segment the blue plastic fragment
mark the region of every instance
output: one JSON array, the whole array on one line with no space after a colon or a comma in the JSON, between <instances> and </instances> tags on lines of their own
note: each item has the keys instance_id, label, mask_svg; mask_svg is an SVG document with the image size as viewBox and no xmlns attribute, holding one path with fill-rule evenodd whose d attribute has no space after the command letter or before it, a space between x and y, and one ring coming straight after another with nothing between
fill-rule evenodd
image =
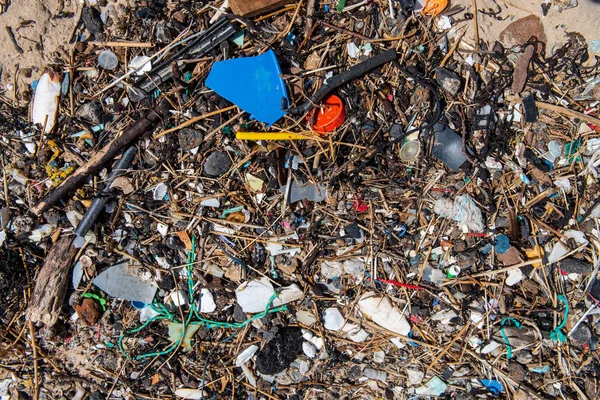
<instances>
[{"instance_id":1,"label":"blue plastic fragment","mask_svg":"<svg viewBox=\"0 0 600 400\"><path fill-rule=\"evenodd\" d=\"M499 393L504 391L504 387L503 387L502 383L496 380L491 380L483 379L485 380L481 380L481 382L491 393L495 394L499 394Z\"/></svg>"},{"instance_id":2,"label":"blue plastic fragment","mask_svg":"<svg viewBox=\"0 0 600 400\"><path fill-rule=\"evenodd\" d=\"M545 366L530 368L530 371L535 373L542 374L550 372L550 366L548 365L543 365Z\"/></svg>"},{"instance_id":3,"label":"blue plastic fragment","mask_svg":"<svg viewBox=\"0 0 600 400\"><path fill-rule=\"evenodd\" d=\"M496 253L501 254L503 254L507 252L511 246L509 238L505 235L501 234L495 237L495 249Z\"/></svg>"},{"instance_id":4,"label":"blue plastic fragment","mask_svg":"<svg viewBox=\"0 0 600 400\"><path fill-rule=\"evenodd\" d=\"M131 301L131 306L132 304L133 308L140 310L148 306L147 305L147 304L143 302L139 301Z\"/></svg>"},{"instance_id":5,"label":"blue plastic fragment","mask_svg":"<svg viewBox=\"0 0 600 400\"><path fill-rule=\"evenodd\" d=\"M487 244L480 248L479 250L482 254L487 255L492 249L492 245L488 243Z\"/></svg>"},{"instance_id":6,"label":"blue plastic fragment","mask_svg":"<svg viewBox=\"0 0 600 400\"><path fill-rule=\"evenodd\" d=\"M251 117L270 126L287 113L283 110L289 106L289 100L285 84L281 76L281 70L274 52L270 50L263 55L252 57L246 57L222 61L214 64L206 80L206 86L251 115Z\"/></svg>"}]
</instances>

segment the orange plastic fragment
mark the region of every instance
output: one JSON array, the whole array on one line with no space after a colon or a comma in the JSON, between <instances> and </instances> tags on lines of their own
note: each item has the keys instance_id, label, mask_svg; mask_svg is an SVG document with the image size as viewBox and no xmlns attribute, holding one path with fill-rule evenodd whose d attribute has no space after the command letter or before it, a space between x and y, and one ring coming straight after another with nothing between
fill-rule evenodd
<instances>
[{"instance_id":1,"label":"orange plastic fragment","mask_svg":"<svg viewBox=\"0 0 600 400\"><path fill-rule=\"evenodd\" d=\"M427 0L427 1L424 7L421 11L423 15L436 16L440 14L447 6L448 4L447 0Z\"/></svg>"}]
</instances>

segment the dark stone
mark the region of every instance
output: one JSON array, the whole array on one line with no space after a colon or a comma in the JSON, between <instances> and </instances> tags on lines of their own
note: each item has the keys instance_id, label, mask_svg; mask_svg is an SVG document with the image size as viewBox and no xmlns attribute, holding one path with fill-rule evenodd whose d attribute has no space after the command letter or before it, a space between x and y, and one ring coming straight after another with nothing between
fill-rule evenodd
<instances>
[{"instance_id":1,"label":"dark stone","mask_svg":"<svg viewBox=\"0 0 600 400\"><path fill-rule=\"evenodd\" d=\"M509 376L513 379L518 382L521 382L525 380L527 373L527 371L525 367L524 367L520 364L516 362L509 362L508 366Z\"/></svg>"},{"instance_id":2,"label":"dark stone","mask_svg":"<svg viewBox=\"0 0 600 400\"><path fill-rule=\"evenodd\" d=\"M226 152L221 152L217 151L210 154L207 158L204 163L204 172L207 176L212 177L218 177L228 172L232 164L231 160Z\"/></svg>"},{"instance_id":3,"label":"dark stone","mask_svg":"<svg viewBox=\"0 0 600 400\"><path fill-rule=\"evenodd\" d=\"M97 9L89 7L83 7L81 18L83 22L86 29L93 35L95 39L100 41L104 40L105 36L103 32L103 23L100 16L100 13Z\"/></svg>"},{"instance_id":4,"label":"dark stone","mask_svg":"<svg viewBox=\"0 0 600 400\"><path fill-rule=\"evenodd\" d=\"M234 320L237 322L243 322L247 319L246 315L243 310L239 304L236 304L234 307L233 314Z\"/></svg>"},{"instance_id":5,"label":"dark stone","mask_svg":"<svg viewBox=\"0 0 600 400\"><path fill-rule=\"evenodd\" d=\"M436 75L436 81L440 87L441 87L447 92L454 96L458 93L461 85L461 79L456 73L452 71L442 67L438 67L435 71Z\"/></svg>"},{"instance_id":6,"label":"dark stone","mask_svg":"<svg viewBox=\"0 0 600 400\"><path fill-rule=\"evenodd\" d=\"M97 390L98 391L94 391L90 396L89 400L105 400L106 397L105 396L103 393Z\"/></svg>"},{"instance_id":7,"label":"dark stone","mask_svg":"<svg viewBox=\"0 0 600 400\"><path fill-rule=\"evenodd\" d=\"M288 327L280 330L275 337L261 349L257 356L256 363L256 370L260 373L266 375L275 375L287 369L291 363L295 360L302 350L302 336L301 329L296 327Z\"/></svg>"},{"instance_id":8,"label":"dark stone","mask_svg":"<svg viewBox=\"0 0 600 400\"><path fill-rule=\"evenodd\" d=\"M578 346L582 346L589 343L592 337L592 333L590 327L585 323L581 323L577 328L571 335L570 338L571 342Z\"/></svg>"},{"instance_id":9,"label":"dark stone","mask_svg":"<svg viewBox=\"0 0 600 400\"><path fill-rule=\"evenodd\" d=\"M201 131L194 129L189 128L185 128L178 131L178 135L180 146L183 151L187 151L199 146L203 140L203 135Z\"/></svg>"},{"instance_id":10,"label":"dark stone","mask_svg":"<svg viewBox=\"0 0 600 400\"><path fill-rule=\"evenodd\" d=\"M348 370L348 378L351 382L355 382L359 380L358 379L362 377L362 371L360 367L361 366L355 365Z\"/></svg>"},{"instance_id":11,"label":"dark stone","mask_svg":"<svg viewBox=\"0 0 600 400\"><path fill-rule=\"evenodd\" d=\"M399 124L393 124L390 130L390 135L391 139L396 139L402 136L404 132L403 129L403 127Z\"/></svg>"},{"instance_id":12,"label":"dark stone","mask_svg":"<svg viewBox=\"0 0 600 400\"><path fill-rule=\"evenodd\" d=\"M560 262L559 266L561 270L567 273L586 274L590 273L593 269L592 265L585 261L573 258L568 258L561 261Z\"/></svg>"},{"instance_id":13,"label":"dark stone","mask_svg":"<svg viewBox=\"0 0 600 400\"><path fill-rule=\"evenodd\" d=\"M362 238L364 238L364 234L362 230L357 223L353 223L344 227L344 230L346 234L346 236L354 239L359 240Z\"/></svg>"},{"instance_id":14,"label":"dark stone","mask_svg":"<svg viewBox=\"0 0 600 400\"><path fill-rule=\"evenodd\" d=\"M97 101L91 101L80 106L76 111L76 116L82 120L92 125L97 125L101 123L103 118L103 109L101 103Z\"/></svg>"}]
</instances>

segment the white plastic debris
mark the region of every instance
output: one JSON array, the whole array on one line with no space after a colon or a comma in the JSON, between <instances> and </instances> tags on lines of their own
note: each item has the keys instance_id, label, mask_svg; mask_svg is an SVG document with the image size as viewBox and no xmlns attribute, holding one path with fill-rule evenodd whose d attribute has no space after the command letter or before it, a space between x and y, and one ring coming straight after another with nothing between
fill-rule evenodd
<instances>
[{"instance_id":1,"label":"white plastic debris","mask_svg":"<svg viewBox=\"0 0 600 400\"><path fill-rule=\"evenodd\" d=\"M258 346L254 345L252 345L240 353L236 359L236 367L240 367L251 359L258 350Z\"/></svg>"},{"instance_id":2,"label":"white plastic debris","mask_svg":"<svg viewBox=\"0 0 600 400\"><path fill-rule=\"evenodd\" d=\"M47 70L39 80L35 92L31 118L32 123L44 126L45 123L44 133L51 132L55 124L58 112L59 104L59 100L61 89L61 83L60 74L52 70Z\"/></svg>"},{"instance_id":3,"label":"white plastic debris","mask_svg":"<svg viewBox=\"0 0 600 400\"><path fill-rule=\"evenodd\" d=\"M159 183L155 188L153 192L153 199L156 200L161 201L159 200L164 200L166 195L167 195L168 189L167 185L164 183Z\"/></svg>"},{"instance_id":4,"label":"white plastic debris","mask_svg":"<svg viewBox=\"0 0 600 400\"><path fill-rule=\"evenodd\" d=\"M264 277L260 279L242 283L236 290L236 295L237 301L245 313L256 313L264 311L267 307L271 298L276 292L268 278ZM277 295L273 301L271 306L275 307L301 299L303 296L303 291L295 284L277 290Z\"/></svg>"},{"instance_id":5,"label":"white plastic debris","mask_svg":"<svg viewBox=\"0 0 600 400\"><path fill-rule=\"evenodd\" d=\"M457 317L459 315L451 308L443 310L442 310L436 313L432 318L433 321L438 321L445 325L450 323L452 319Z\"/></svg>"},{"instance_id":6,"label":"white plastic debris","mask_svg":"<svg viewBox=\"0 0 600 400\"><path fill-rule=\"evenodd\" d=\"M361 296L358 305L361 312L377 324L400 335L407 336L411 329L407 319L402 315L398 309L393 306L389 298L380 296L373 292L367 292Z\"/></svg>"},{"instance_id":7,"label":"white plastic debris","mask_svg":"<svg viewBox=\"0 0 600 400\"><path fill-rule=\"evenodd\" d=\"M170 296L172 302L174 306L178 307L185 306L189 304L189 297L186 291L181 289L179 290L173 291Z\"/></svg>"},{"instance_id":8,"label":"white plastic debris","mask_svg":"<svg viewBox=\"0 0 600 400\"><path fill-rule=\"evenodd\" d=\"M75 265L73 269L72 278L73 289L78 289L80 283L83 276L83 267L81 261L78 261Z\"/></svg>"},{"instance_id":9,"label":"white plastic debris","mask_svg":"<svg viewBox=\"0 0 600 400\"><path fill-rule=\"evenodd\" d=\"M179 340L181 340L181 345L184 349L189 350L191 349L191 340L201 325L191 324L186 328L182 323L168 322L168 332L169 338L173 344L174 343Z\"/></svg>"},{"instance_id":10,"label":"white plastic debris","mask_svg":"<svg viewBox=\"0 0 600 400\"><path fill-rule=\"evenodd\" d=\"M317 351L314 345L308 342L304 341L302 344L302 348L305 355L310 358L312 359L316 357Z\"/></svg>"},{"instance_id":11,"label":"white plastic debris","mask_svg":"<svg viewBox=\"0 0 600 400\"><path fill-rule=\"evenodd\" d=\"M206 199L201 201L200 204L202 206L214 208L216 208L220 207L220 202L218 198L209 198L211 199Z\"/></svg>"},{"instance_id":12,"label":"white plastic debris","mask_svg":"<svg viewBox=\"0 0 600 400\"><path fill-rule=\"evenodd\" d=\"M136 75L141 76L148 72L152 71L152 66L150 57L146 56L136 56L129 62L128 66L130 70L134 70Z\"/></svg>"},{"instance_id":13,"label":"white plastic debris","mask_svg":"<svg viewBox=\"0 0 600 400\"><path fill-rule=\"evenodd\" d=\"M354 42L351 42L347 44L347 48L348 56L351 58L357 58L360 53L360 49L359 48Z\"/></svg>"},{"instance_id":14,"label":"white plastic debris","mask_svg":"<svg viewBox=\"0 0 600 400\"><path fill-rule=\"evenodd\" d=\"M336 331L340 330L345 324L345 319L337 308L331 307L324 310L323 315L323 325L327 330Z\"/></svg>"},{"instance_id":15,"label":"white plastic debris","mask_svg":"<svg viewBox=\"0 0 600 400\"><path fill-rule=\"evenodd\" d=\"M556 262L570 251L561 241L557 241L554 245L548 257L548 263L552 263ZM584 245L588 245L589 241L585 237L584 233L580 231L573 230L569 230L563 233L568 238L572 238L579 246Z\"/></svg>"},{"instance_id":16,"label":"white plastic debris","mask_svg":"<svg viewBox=\"0 0 600 400\"><path fill-rule=\"evenodd\" d=\"M510 271L509 271L505 281L506 285L511 287L518 283L519 282L524 278L524 274L522 272L520 268L516 268Z\"/></svg>"},{"instance_id":17,"label":"white plastic debris","mask_svg":"<svg viewBox=\"0 0 600 400\"><path fill-rule=\"evenodd\" d=\"M162 236L166 236L168 234L169 230L169 226L165 224L161 223L157 223L157 230Z\"/></svg>"},{"instance_id":18,"label":"white plastic debris","mask_svg":"<svg viewBox=\"0 0 600 400\"><path fill-rule=\"evenodd\" d=\"M377 380L386 383L387 378L387 374L385 371L381 371L374 369L370 368L366 368L363 372L366 377L373 380Z\"/></svg>"},{"instance_id":19,"label":"white plastic debris","mask_svg":"<svg viewBox=\"0 0 600 400\"><path fill-rule=\"evenodd\" d=\"M175 395L180 398L192 400L197 400L202 399L206 397L208 397L208 393L199 389L184 388L180 388L175 391Z\"/></svg>"},{"instance_id":20,"label":"white plastic debris","mask_svg":"<svg viewBox=\"0 0 600 400\"><path fill-rule=\"evenodd\" d=\"M380 350L373 353L373 360L378 363L383 363L385 360L385 352Z\"/></svg>"},{"instance_id":21,"label":"white plastic debris","mask_svg":"<svg viewBox=\"0 0 600 400\"><path fill-rule=\"evenodd\" d=\"M213 313L216 309L216 304L213 296L211 292L207 288L202 288L200 292L200 298L199 302L200 306L199 308L199 312L204 313Z\"/></svg>"},{"instance_id":22,"label":"white plastic debris","mask_svg":"<svg viewBox=\"0 0 600 400\"><path fill-rule=\"evenodd\" d=\"M135 267L128 266L128 263L122 263L111 267L102 272L93 280L93 284L112 297L133 301L139 301L148 304L152 303L158 287L148 278L142 276L137 272Z\"/></svg>"},{"instance_id":23,"label":"white plastic debris","mask_svg":"<svg viewBox=\"0 0 600 400\"><path fill-rule=\"evenodd\" d=\"M140 322L145 322L159 315L159 313L155 311L152 307L147 306L140 310Z\"/></svg>"},{"instance_id":24,"label":"white plastic debris","mask_svg":"<svg viewBox=\"0 0 600 400\"><path fill-rule=\"evenodd\" d=\"M421 383L425 375L422 371L413 369L408 369L407 372L408 378L411 385L417 385Z\"/></svg>"},{"instance_id":25,"label":"white plastic debris","mask_svg":"<svg viewBox=\"0 0 600 400\"><path fill-rule=\"evenodd\" d=\"M33 242L39 242L45 237L49 235L52 231L52 226L49 224L45 224L32 231L29 237L29 239Z\"/></svg>"},{"instance_id":26,"label":"white plastic debris","mask_svg":"<svg viewBox=\"0 0 600 400\"><path fill-rule=\"evenodd\" d=\"M303 310L301 310L296 313L296 318L298 322L304 325L309 327L313 325L316 321L316 318L312 312Z\"/></svg>"},{"instance_id":27,"label":"white plastic debris","mask_svg":"<svg viewBox=\"0 0 600 400\"><path fill-rule=\"evenodd\" d=\"M75 210L69 210L65 213L67 219L73 228L76 228L83 217L83 214Z\"/></svg>"},{"instance_id":28,"label":"white plastic debris","mask_svg":"<svg viewBox=\"0 0 600 400\"><path fill-rule=\"evenodd\" d=\"M357 343L362 342L369 337L369 333L368 333L358 325L350 323L346 323L341 330L348 334L348 338Z\"/></svg>"},{"instance_id":29,"label":"white plastic debris","mask_svg":"<svg viewBox=\"0 0 600 400\"><path fill-rule=\"evenodd\" d=\"M6 237L6 234L4 230L0 231L0 246L2 246L5 241Z\"/></svg>"},{"instance_id":30,"label":"white plastic debris","mask_svg":"<svg viewBox=\"0 0 600 400\"><path fill-rule=\"evenodd\" d=\"M481 232L484 228L483 218L480 210L471 198L467 195L456 196L453 201L450 199L437 199L434 205L434 212L439 215L452 219L467 226L472 232Z\"/></svg>"},{"instance_id":31,"label":"white plastic debris","mask_svg":"<svg viewBox=\"0 0 600 400\"><path fill-rule=\"evenodd\" d=\"M437 377L433 377L433 378L423 385L415 389L415 393L419 395L435 396L439 396L443 394L447 390L447 386L441 379Z\"/></svg>"}]
</instances>

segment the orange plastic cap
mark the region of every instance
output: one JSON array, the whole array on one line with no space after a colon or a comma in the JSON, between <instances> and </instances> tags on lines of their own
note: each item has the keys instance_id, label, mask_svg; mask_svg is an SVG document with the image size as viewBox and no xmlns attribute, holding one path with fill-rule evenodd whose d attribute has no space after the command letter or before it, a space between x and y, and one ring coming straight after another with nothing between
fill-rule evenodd
<instances>
[{"instance_id":1,"label":"orange plastic cap","mask_svg":"<svg viewBox=\"0 0 600 400\"><path fill-rule=\"evenodd\" d=\"M313 129L319 133L323 134L335 131L338 127L342 125L345 120L345 108L341 99L335 95L331 95L323 102L321 107L314 110L307 116L307 120L310 121L316 111L317 114Z\"/></svg>"},{"instance_id":2,"label":"orange plastic cap","mask_svg":"<svg viewBox=\"0 0 600 400\"><path fill-rule=\"evenodd\" d=\"M448 4L447 0L427 0L422 12L425 15L433 16L437 16L439 14L446 8Z\"/></svg>"}]
</instances>

